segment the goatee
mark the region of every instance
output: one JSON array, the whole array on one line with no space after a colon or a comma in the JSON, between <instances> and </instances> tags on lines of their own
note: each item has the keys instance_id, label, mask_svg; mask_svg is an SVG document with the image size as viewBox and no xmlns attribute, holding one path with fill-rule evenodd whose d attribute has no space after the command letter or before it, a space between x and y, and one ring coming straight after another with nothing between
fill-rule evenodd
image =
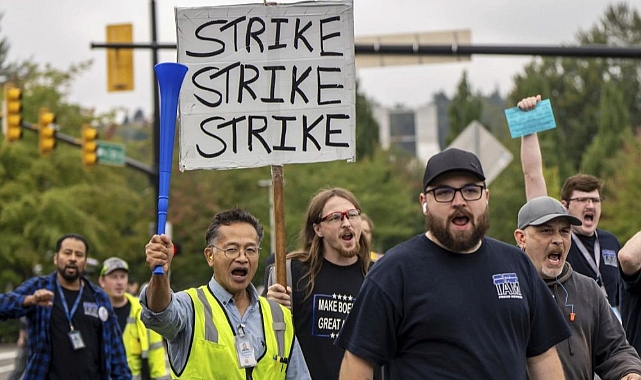
<instances>
[{"instance_id":1,"label":"goatee","mask_svg":"<svg viewBox=\"0 0 641 380\"><path fill-rule=\"evenodd\" d=\"M340 256L347 258L349 258L354 257L358 255L361 248L360 244L357 243L355 247L352 249L344 249L341 247L336 249Z\"/></svg>"},{"instance_id":2,"label":"goatee","mask_svg":"<svg viewBox=\"0 0 641 380\"><path fill-rule=\"evenodd\" d=\"M75 271L75 273L69 275L66 271L66 267L63 268L59 268L58 272L59 272L62 277L67 281L69 282L73 282L77 280L80 276L81 275L80 271L76 266Z\"/></svg>"}]
</instances>

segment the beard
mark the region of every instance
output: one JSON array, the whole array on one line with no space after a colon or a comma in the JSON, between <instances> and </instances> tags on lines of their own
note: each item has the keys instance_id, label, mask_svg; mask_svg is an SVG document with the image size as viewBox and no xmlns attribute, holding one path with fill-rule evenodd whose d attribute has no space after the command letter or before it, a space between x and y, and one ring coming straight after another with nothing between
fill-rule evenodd
<instances>
[{"instance_id":1,"label":"beard","mask_svg":"<svg viewBox=\"0 0 641 380\"><path fill-rule=\"evenodd\" d=\"M464 214L469 217L472 229L465 231L451 231L450 227L452 220L455 216L460 216L461 212L456 213L445 220L436 217L429 213L426 216L426 220L427 228L442 246L453 252L466 252L474 248L485 235L490 226L489 217L489 210L487 207L484 212L479 217L476 221L468 211Z\"/></svg>"},{"instance_id":2,"label":"beard","mask_svg":"<svg viewBox=\"0 0 641 380\"><path fill-rule=\"evenodd\" d=\"M75 269L76 269L75 273L69 275L66 271L66 266L64 267L58 267L58 271L61 276L67 281L70 282L74 282L81 276L81 272L80 268L76 266Z\"/></svg>"},{"instance_id":3,"label":"beard","mask_svg":"<svg viewBox=\"0 0 641 380\"><path fill-rule=\"evenodd\" d=\"M341 257L350 258L357 256L360 250L360 246L361 245L357 244L354 248L350 249L345 249L340 246L335 248Z\"/></svg>"}]
</instances>

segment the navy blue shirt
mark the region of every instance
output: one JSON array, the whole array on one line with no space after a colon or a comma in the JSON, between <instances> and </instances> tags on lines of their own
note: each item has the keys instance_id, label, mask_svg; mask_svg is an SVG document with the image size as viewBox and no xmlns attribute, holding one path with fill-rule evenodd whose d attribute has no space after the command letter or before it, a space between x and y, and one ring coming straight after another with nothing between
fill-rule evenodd
<instances>
[{"instance_id":1,"label":"navy blue shirt","mask_svg":"<svg viewBox=\"0 0 641 380\"><path fill-rule=\"evenodd\" d=\"M385 366L386 379L397 380L442 379L526 379L526 358L540 355L570 336L570 331L550 293L528 257L519 249L486 237L478 251L468 254L453 253L440 247L421 234L395 247L373 266L365 280L354 305L336 341L337 345L370 362Z\"/></svg>"},{"instance_id":2,"label":"navy blue shirt","mask_svg":"<svg viewBox=\"0 0 641 380\"><path fill-rule=\"evenodd\" d=\"M601 280L591 264L582 253L573 239L567 259L574 271L594 279L600 285L604 285L610 305L614 307L619 306L620 296L619 290L621 285L617 256L620 249L621 245L614 235L604 230L596 229L596 236L598 236L600 250L599 256L600 260L598 268L601 276ZM594 256L594 248L595 236L588 237L577 235L586 248L592 259ZM594 258L590 261L594 264Z\"/></svg>"}]
</instances>

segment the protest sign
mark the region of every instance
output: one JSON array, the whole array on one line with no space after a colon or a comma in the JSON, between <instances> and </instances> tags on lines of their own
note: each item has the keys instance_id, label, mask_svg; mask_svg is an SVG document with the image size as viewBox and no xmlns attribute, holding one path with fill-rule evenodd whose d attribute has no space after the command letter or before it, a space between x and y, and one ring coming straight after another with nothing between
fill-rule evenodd
<instances>
[{"instance_id":1,"label":"protest sign","mask_svg":"<svg viewBox=\"0 0 641 380\"><path fill-rule=\"evenodd\" d=\"M355 79L352 1L328 1L324 2L305 2L267 6L260 4L186 8L176 8L178 62L188 66L180 97L180 170L225 169L342 160L353 161L355 157Z\"/></svg>"}]
</instances>

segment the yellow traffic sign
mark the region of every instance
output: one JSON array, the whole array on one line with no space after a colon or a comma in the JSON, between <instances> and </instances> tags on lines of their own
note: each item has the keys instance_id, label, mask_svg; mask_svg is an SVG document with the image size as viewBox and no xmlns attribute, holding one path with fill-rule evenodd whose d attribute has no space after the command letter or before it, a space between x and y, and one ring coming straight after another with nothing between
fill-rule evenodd
<instances>
[{"instance_id":1,"label":"yellow traffic sign","mask_svg":"<svg viewBox=\"0 0 641 380\"><path fill-rule=\"evenodd\" d=\"M134 89L133 62L133 49L129 48L107 48L107 91L111 92L118 91L130 91ZM116 24L112 25L107 25L106 31L107 37L107 43L133 43L133 39L132 24Z\"/></svg>"}]
</instances>

